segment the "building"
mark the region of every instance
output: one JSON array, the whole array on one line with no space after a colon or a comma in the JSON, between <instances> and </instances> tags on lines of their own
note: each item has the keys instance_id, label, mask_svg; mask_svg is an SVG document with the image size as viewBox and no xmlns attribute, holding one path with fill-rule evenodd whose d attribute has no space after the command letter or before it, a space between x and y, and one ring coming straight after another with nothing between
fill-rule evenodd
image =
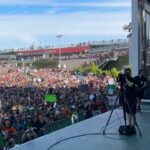
<instances>
[{"instance_id":1,"label":"building","mask_svg":"<svg viewBox=\"0 0 150 150\"><path fill-rule=\"evenodd\" d=\"M71 45L66 47L56 48L42 48L38 49L24 50L17 51L17 60L32 60L47 59L53 56L55 56L56 59L60 59L58 58L61 53L61 57L65 56L69 56L83 54L90 54L99 53L103 51L113 51L122 50L126 50L128 49L128 45L127 40L123 40L119 39L118 40L104 41L94 41L86 43L75 45Z\"/></svg>"},{"instance_id":2,"label":"building","mask_svg":"<svg viewBox=\"0 0 150 150\"><path fill-rule=\"evenodd\" d=\"M131 28L130 45L129 56L130 56L129 60L131 65L132 65L133 75L137 75L139 70L141 68L145 70L149 79L150 79L150 0L132 0L132 19Z\"/></svg>"},{"instance_id":3,"label":"building","mask_svg":"<svg viewBox=\"0 0 150 150\"><path fill-rule=\"evenodd\" d=\"M16 60L17 58L17 53L13 51L9 52L1 52L0 54L0 58L1 62L3 60Z\"/></svg>"},{"instance_id":4,"label":"building","mask_svg":"<svg viewBox=\"0 0 150 150\"><path fill-rule=\"evenodd\" d=\"M21 60L23 59L27 60L40 59L47 59L51 56L53 56L51 55L58 56L61 52L62 57L64 55L76 54L89 52L88 51L90 50L90 47L88 46L74 46L70 47L72 46L68 47L60 48L44 49L28 50L18 51L17 54L17 60Z\"/></svg>"}]
</instances>

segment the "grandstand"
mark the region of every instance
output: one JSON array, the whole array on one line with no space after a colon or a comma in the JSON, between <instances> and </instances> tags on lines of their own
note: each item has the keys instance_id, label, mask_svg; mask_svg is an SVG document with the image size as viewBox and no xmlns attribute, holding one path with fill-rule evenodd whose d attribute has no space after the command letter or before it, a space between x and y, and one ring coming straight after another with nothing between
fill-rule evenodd
<instances>
[{"instance_id":1,"label":"grandstand","mask_svg":"<svg viewBox=\"0 0 150 150\"><path fill-rule=\"evenodd\" d=\"M70 56L76 54L90 54L99 53L105 51L112 51L123 50L127 50L128 48L128 44L126 40L112 40L110 41L97 41L89 42L81 44L64 46L61 46L61 48L45 48L40 47L28 50L22 50L16 51L17 58L15 59L19 60L23 60L21 59L28 60L39 59L48 58L53 55L56 56L60 55L59 54L60 49L61 49L61 55L64 56ZM1 53L1 55L3 54L5 53Z\"/></svg>"},{"instance_id":2,"label":"grandstand","mask_svg":"<svg viewBox=\"0 0 150 150\"><path fill-rule=\"evenodd\" d=\"M120 54L121 53L125 52L126 53L128 49L128 42L125 40L117 39L119 40L103 41L94 41L85 43L66 45L68 46L55 47L54 49L54 46L50 47L51 46L46 46L45 48L39 47L33 47L29 49L24 49L16 51L1 52L0 55L0 59L3 60L15 60L25 62L29 62L41 60L48 60L50 59L58 61L60 58L62 61L62 66L66 66L66 69L72 69L76 67L80 66L86 63L89 63L94 61L99 65L111 57L111 59L117 59ZM107 56L109 55L104 52L108 52L110 56ZM100 59L100 57L102 57L105 59ZM61 52L61 57L60 55Z\"/></svg>"},{"instance_id":3,"label":"grandstand","mask_svg":"<svg viewBox=\"0 0 150 150\"><path fill-rule=\"evenodd\" d=\"M0 55L0 60L10 60L8 59L16 60L17 59L17 55L16 52L12 52L14 51L10 52L1 52Z\"/></svg>"},{"instance_id":4,"label":"grandstand","mask_svg":"<svg viewBox=\"0 0 150 150\"><path fill-rule=\"evenodd\" d=\"M89 53L97 53L105 51L115 51L119 50L117 51L123 50L127 50L128 48L128 44L127 40L123 40L117 39L119 40L112 40L108 42L107 41L99 42L94 42L90 44L91 51L90 49Z\"/></svg>"},{"instance_id":5,"label":"grandstand","mask_svg":"<svg viewBox=\"0 0 150 150\"><path fill-rule=\"evenodd\" d=\"M50 55L58 56L59 54L60 49L58 48L54 48L56 49L46 49L30 50L18 51L17 54L17 60L25 59L26 60L31 60L35 58L38 59L43 59L45 54L46 55L47 55L49 59ZM89 46L75 46L77 47L73 47L61 48L61 54L62 56L65 55L77 54L82 53L86 53L84 52L89 51Z\"/></svg>"},{"instance_id":6,"label":"grandstand","mask_svg":"<svg viewBox=\"0 0 150 150\"><path fill-rule=\"evenodd\" d=\"M15 51L1 52L0 55L1 59L3 56L3 58L8 59L8 58L13 52L13 55L16 55L16 59L19 60L26 60L41 59L45 58L46 59L50 58L52 55L57 57L56 58L58 59L58 56L61 50L61 55L64 56L74 56L72 57L77 58L76 56L82 56L78 54L91 54L100 53L106 51L114 51L127 50L128 48L128 44L127 40L123 40L117 39L119 40L103 41L96 41L79 44L73 44L65 46L63 46L55 48L45 47L46 48L39 47L35 48L33 47L29 49L24 50L26 49ZM67 57L63 57L62 59L67 59ZM7 54L7 58L6 56ZM77 57L79 58L81 57Z\"/></svg>"}]
</instances>

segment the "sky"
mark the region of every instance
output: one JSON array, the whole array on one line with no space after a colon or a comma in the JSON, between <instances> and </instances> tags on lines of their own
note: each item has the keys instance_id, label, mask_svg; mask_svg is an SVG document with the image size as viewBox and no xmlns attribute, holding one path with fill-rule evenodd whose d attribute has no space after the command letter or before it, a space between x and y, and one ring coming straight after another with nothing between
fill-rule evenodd
<instances>
[{"instance_id":1,"label":"sky","mask_svg":"<svg viewBox=\"0 0 150 150\"><path fill-rule=\"evenodd\" d=\"M83 42L92 41L109 40L116 39L126 39L127 33L123 30L123 26L131 21L131 0L0 0L0 49L14 48L16 49L21 48L25 48L29 47L34 44L36 46L43 45L63 45L67 44ZM63 37L59 39L56 36L59 35L63 35Z\"/></svg>"}]
</instances>

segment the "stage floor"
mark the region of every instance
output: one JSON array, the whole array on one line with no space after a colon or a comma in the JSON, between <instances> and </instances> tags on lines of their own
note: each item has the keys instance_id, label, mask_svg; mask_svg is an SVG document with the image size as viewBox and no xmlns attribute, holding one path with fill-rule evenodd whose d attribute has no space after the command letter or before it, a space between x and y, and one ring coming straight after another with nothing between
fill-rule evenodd
<instances>
[{"instance_id":1,"label":"stage floor","mask_svg":"<svg viewBox=\"0 0 150 150\"><path fill-rule=\"evenodd\" d=\"M37 139L21 145L15 148L12 149L15 150L148 150L150 146L150 105L149 105L141 107L143 108L143 112L137 114L138 122L138 124L142 133L142 134L141 138L138 133L138 131L136 136L120 136L118 133L118 129L121 123L122 125L123 123L122 114L122 110L121 109L115 110L113 114L109 125L107 128L106 132L109 133L113 133L118 135L106 135L106 136L98 134L96 133L101 133L108 119L110 112L100 115L73 125L49 134ZM92 134L90 133L95 133L98 135L90 135L69 139L60 143L58 142L60 141L64 139L69 137L76 136L84 134ZM50 146L54 144L55 143L57 142L59 143L50 149Z\"/></svg>"}]
</instances>

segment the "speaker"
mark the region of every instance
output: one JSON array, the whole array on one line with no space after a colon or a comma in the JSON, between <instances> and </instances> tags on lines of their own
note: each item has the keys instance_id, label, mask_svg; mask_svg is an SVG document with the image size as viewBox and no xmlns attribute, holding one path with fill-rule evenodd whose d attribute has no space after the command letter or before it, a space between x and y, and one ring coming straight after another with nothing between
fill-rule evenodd
<instances>
[{"instance_id":1,"label":"speaker","mask_svg":"<svg viewBox=\"0 0 150 150\"><path fill-rule=\"evenodd\" d=\"M136 134L136 130L134 126L128 126L130 125L127 126L123 125L125 126L121 126L120 125L119 130L120 135L135 135Z\"/></svg>"}]
</instances>

